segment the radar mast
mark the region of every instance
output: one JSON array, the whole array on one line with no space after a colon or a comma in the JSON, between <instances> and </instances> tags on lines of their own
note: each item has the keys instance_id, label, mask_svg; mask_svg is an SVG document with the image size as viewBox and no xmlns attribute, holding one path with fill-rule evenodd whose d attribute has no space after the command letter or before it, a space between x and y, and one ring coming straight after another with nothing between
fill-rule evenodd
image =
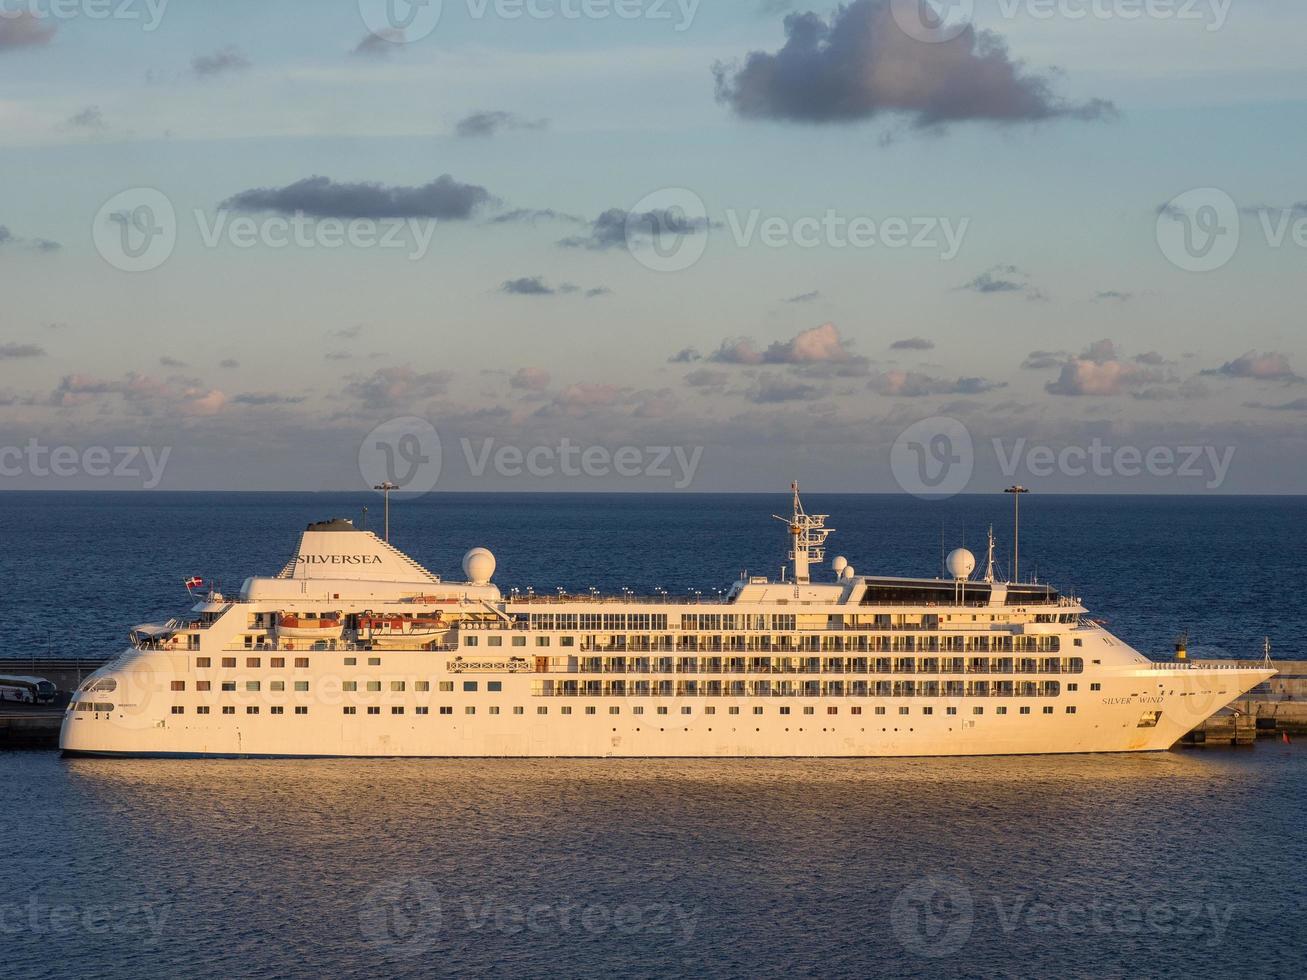
<instances>
[{"instance_id":1,"label":"radar mast","mask_svg":"<svg viewBox=\"0 0 1307 980\"><path fill-rule=\"evenodd\" d=\"M809 565L824 561L825 553L824 544L834 529L824 526L828 515L820 514L809 515L804 511L799 494L799 486L796 480L791 486L793 497L793 515L789 518L773 515L776 519L787 523L792 543L788 556L792 563L794 583L807 585L810 581Z\"/></svg>"}]
</instances>

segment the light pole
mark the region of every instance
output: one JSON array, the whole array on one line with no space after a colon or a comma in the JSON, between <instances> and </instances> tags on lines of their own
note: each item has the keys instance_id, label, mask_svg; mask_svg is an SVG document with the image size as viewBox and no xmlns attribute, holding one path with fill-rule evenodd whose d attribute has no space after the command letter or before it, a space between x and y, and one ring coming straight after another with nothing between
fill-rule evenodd
<instances>
[{"instance_id":1,"label":"light pole","mask_svg":"<svg viewBox=\"0 0 1307 980\"><path fill-rule=\"evenodd\" d=\"M1021 496L1030 492L1027 487L1016 485L1006 489L1004 492L1013 495L1014 503L1014 534L1013 557L1013 571L1012 578L1014 582L1019 582L1019 501Z\"/></svg>"},{"instance_id":2,"label":"light pole","mask_svg":"<svg viewBox=\"0 0 1307 980\"><path fill-rule=\"evenodd\" d=\"M397 485L389 481L384 482L384 483L374 486L374 490L383 492L385 502L384 513L384 539L388 544L389 538L389 492L400 489Z\"/></svg>"}]
</instances>

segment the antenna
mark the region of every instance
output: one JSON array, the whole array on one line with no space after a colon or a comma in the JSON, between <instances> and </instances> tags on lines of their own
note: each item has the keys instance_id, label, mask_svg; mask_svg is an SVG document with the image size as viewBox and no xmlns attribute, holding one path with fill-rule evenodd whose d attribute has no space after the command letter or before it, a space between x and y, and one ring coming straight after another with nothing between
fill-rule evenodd
<instances>
[{"instance_id":1,"label":"antenna","mask_svg":"<svg viewBox=\"0 0 1307 980\"><path fill-rule=\"evenodd\" d=\"M986 572L983 580L992 584L995 580L995 549L996 543L992 523L988 531L988 546Z\"/></svg>"},{"instance_id":2,"label":"antenna","mask_svg":"<svg viewBox=\"0 0 1307 980\"><path fill-rule=\"evenodd\" d=\"M778 520L785 522L788 526L792 541L792 547L788 556L793 564L795 585L810 583L809 564L824 562L824 543L835 529L824 526L828 515L809 515L803 509L799 494L799 486L796 480L791 485L793 496L793 515L789 518L773 515Z\"/></svg>"},{"instance_id":3,"label":"antenna","mask_svg":"<svg viewBox=\"0 0 1307 980\"><path fill-rule=\"evenodd\" d=\"M1021 496L1030 492L1026 487L1019 485L1006 488L1005 493L1013 495L1014 505L1014 534L1012 579L1014 583L1019 583L1019 502Z\"/></svg>"}]
</instances>

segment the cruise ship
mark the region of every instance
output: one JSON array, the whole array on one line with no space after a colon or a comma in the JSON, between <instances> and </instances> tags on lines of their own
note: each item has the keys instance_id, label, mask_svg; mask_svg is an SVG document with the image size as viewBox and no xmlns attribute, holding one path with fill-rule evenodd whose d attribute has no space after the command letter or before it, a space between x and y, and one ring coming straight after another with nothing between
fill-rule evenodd
<instances>
[{"instance_id":1,"label":"cruise ship","mask_svg":"<svg viewBox=\"0 0 1307 980\"><path fill-rule=\"evenodd\" d=\"M938 578L863 576L842 556L831 560L829 575L812 575L825 560L829 516L805 512L796 485L785 525L788 559L779 579L743 574L721 598L507 595L493 583L496 558L482 547L468 551L462 563L464 581L446 581L376 535L340 518L310 525L300 536L297 551L275 576L246 578L236 597L210 590L184 617L132 629L130 647L84 682L67 708L59 742L69 754L145 756L410 757L880 757L1163 751L1220 708L1274 674L1274 670L1149 660L1090 617L1079 599L1040 583L998 580L992 531L984 569L965 548L950 553Z\"/></svg>"}]
</instances>

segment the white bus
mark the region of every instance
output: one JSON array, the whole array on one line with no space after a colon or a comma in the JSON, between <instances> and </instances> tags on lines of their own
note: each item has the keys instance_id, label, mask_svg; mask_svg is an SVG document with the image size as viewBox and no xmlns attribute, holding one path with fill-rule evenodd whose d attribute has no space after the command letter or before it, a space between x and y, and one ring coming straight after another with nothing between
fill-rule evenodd
<instances>
[{"instance_id":1,"label":"white bus","mask_svg":"<svg viewBox=\"0 0 1307 980\"><path fill-rule=\"evenodd\" d=\"M47 704L53 702L58 694L54 684L47 679L31 676L0 676L0 701L14 701L31 704Z\"/></svg>"}]
</instances>

